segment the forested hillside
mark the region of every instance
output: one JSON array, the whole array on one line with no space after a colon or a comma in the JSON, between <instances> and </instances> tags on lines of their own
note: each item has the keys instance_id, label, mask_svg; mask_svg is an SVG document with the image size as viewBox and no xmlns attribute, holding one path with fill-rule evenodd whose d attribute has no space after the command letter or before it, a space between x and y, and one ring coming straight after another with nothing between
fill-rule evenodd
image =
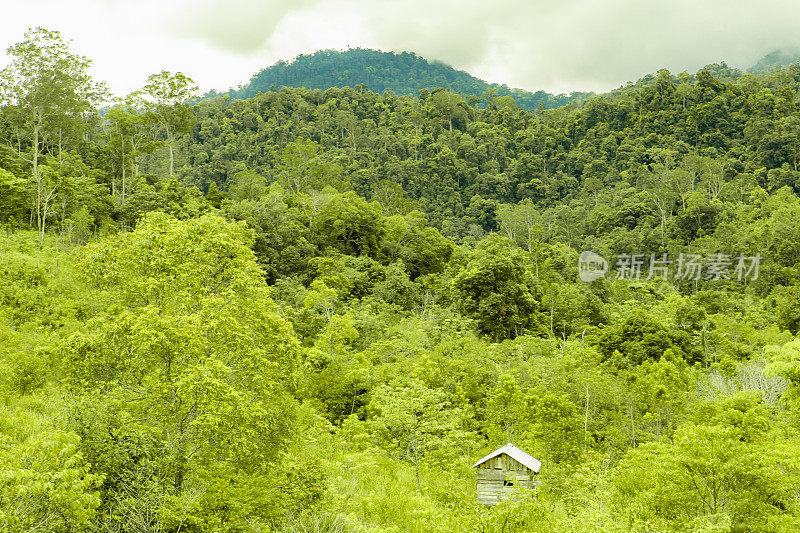
<instances>
[{"instance_id":1,"label":"forested hillside","mask_svg":"<svg viewBox=\"0 0 800 533\"><path fill-rule=\"evenodd\" d=\"M274 91L286 87L326 90L335 87L352 87L363 86L376 93L390 91L396 94L417 96L420 91L445 88L459 94L480 97L488 90L495 90L499 96L512 96L520 107L535 111L540 105L547 109L585 100L592 93L576 92L569 94L554 95L541 90L534 93L497 84L490 84L465 72L439 62L431 62L411 52L394 53L368 49L356 48L344 51L326 50L300 55L290 62L281 61L262 70L253 76L247 85L224 93L233 98L251 98L262 92ZM211 92L206 96L217 96L217 92Z\"/></svg>"},{"instance_id":2,"label":"forested hillside","mask_svg":"<svg viewBox=\"0 0 800 533\"><path fill-rule=\"evenodd\" d=\"M554 110L525 110L512 97L489 91L478 101L442 89L406 96L354 88L270 90L248 99L200 99L191 80L180 73L154 73L145 86L100 116L105 90L87 75L89 61L68 49L58 33L37 29L9 51L13 61L0 78L0 370L0 524L5 531L96 532L330 532L795 531L800 527L800 184L800 67L721 79L705 69L692 76L659 71L649 82ZM474 461L509 441L542 461L538 490L519 492L495 508L476 503Z\"/></svg>"},{"instance_id":3,"label":"forested hillside","mask_svg":"<svg viewBox=\"0 0 800 533\"><path fill-rule=\"evenodd\" d=\"M800 52L796 49L780 49L769 53L764 56L747 71L756 74L762 74L772 72L796 63L800 60Z\"/></svg>"}]
</instances>

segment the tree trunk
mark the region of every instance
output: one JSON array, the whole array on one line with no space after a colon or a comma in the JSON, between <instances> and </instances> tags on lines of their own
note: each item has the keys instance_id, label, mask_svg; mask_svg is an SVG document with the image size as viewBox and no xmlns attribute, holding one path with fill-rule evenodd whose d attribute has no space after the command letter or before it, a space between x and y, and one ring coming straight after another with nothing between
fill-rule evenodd
<instances>
[{"instance_id":1,"label":"tree trunk","mask_svg":"<svg viewBox=\"0 0 800 533\"><path fill-rule=\"evenodd\" d=\"M176 494L180 494L182 490L186 469L186 462L184 454L181 452L176 459L176 468L174 480L174 488Z\"/></svg>"},{"instance_id":2,"label":"tree trunk","mask_svg":"<svg viewBox=\"0 0 800 533\"><path fill-rule=\"evenodd\" d=\"M632 436L631 434L632 441L632 445L635 449L636 445L635 422L633 399L631 396L628 401L628 409L631 425Z\"/></svg>"},{"instance_id":3,"label":"tree trunk","mask_svg":"<svg viewBox=\"0 0 800 533\"><path fill-rule=\"evenodd\" d=\"M168 142L170 159L169 176L171 178L173 177L174 169L174 136L172 132L168 132Z\"/></svg>"},{"instance_id":4,"label":"tree trunk","mask_svg":"<svg viewBox=\"0 0 800 533\"><path fill-rule=\"evenodd\" d=\"M588 423L589 401L589 387L587 383L586 388L586 403L585 407L584 426L584 443L583 448L584 454L586 451L586 445L588 430Z\"/></svg>"},{"instance_id":5,"label":"tree trunk","mask_svg":"<svg viewBox=\"0 0 800 533\"><path fill-rule=\"evenodd\" d=\"M125 139L124 135L121 135L122 147L122 195L121 193L122 201L123 206L125 202L126 186L126 175L125 152Z\"/></svg>"},{"instance_id":6,"label":"tree trunk","mask_svg":"<svg viewBox=\"0 0 800 533\"><path fill-rule=\"evenodd\" d=\"M421 487L418 452L416 446L412 446L414 454L414 461L416 482L418 490L421 496L423 493Z\"/></svg>"},{"instance_id":7,"label":"tree trunk","mask_svg":"<svg viewBox=\"0 0 800 533\"><path fill-rule=\"evenodd\" d=\"M33 178L36 184L37 189L35 209L36 211L37 229L42 229L41 211L42 191L42 185L38 167L38 150L40 129L40 125L36 117L36 112L34 108L33 127L32 160L32 170Z\"/></svg>"}]
</instances>

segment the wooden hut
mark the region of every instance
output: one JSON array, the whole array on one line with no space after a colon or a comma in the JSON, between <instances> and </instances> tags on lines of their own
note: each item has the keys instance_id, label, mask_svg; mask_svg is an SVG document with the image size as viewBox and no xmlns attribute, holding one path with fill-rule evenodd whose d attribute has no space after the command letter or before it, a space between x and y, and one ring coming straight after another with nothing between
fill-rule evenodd
<instances>
[{"instance_id":1,"label":"wooden hut","mask_svg":"<svg viewBox=\"0 0 800 533\"><path fill-rule=\"evenodd\" d=\"M541 467L541 462L531 456L522 450L509 443L482 458L475 463L472 468L477 468L477 501L486 505L496 505L517 487L532 488L539 484L535 479L535 475Z\"/></svg>"}]
</instances>

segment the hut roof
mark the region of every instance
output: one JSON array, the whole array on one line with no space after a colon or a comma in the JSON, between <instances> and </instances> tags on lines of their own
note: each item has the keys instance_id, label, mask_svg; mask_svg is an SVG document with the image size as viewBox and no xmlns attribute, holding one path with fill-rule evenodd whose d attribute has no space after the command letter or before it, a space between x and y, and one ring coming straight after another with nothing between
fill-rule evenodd
<instances>
[{"instance_id":1,"label":"hut roof","mask_svg":"<svg viewBox=\"0 0 800 533\"><path fill-rule=\"evenodd\" d=\"M477 461L471 468L474 468L487 461L502 454L506 454L533 471L537 474L541 466L541 462L522 450L510 443L506 445L501 447Z\"/></svg>"}]
</instances>

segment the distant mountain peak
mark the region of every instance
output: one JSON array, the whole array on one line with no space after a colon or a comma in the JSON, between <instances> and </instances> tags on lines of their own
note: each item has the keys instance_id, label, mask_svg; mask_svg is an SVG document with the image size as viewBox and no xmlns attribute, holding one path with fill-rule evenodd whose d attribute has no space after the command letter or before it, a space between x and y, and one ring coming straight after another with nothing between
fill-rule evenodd
<instances>
[{"instance_id":1,"label":"distant mountain peak","mask_svg":"<svg viewBox=\"0 0 800 533\"><path fill-rule=\"evenodd\" d=\"M800 61L800 49L796 48L784 48L777 49L765 55L751 67L747 71L752 74L763 74L775 71Z\"/></svg>"},{"instance_id":2,"label":"distant mountain peak","mask_svg":"<svg viewBox=\"0 0 800 533\"><path fill-rule=\"evenodd\" d=\"M400 95L417 95L423 89L448 88L459 94L481 96L489 89L496 89L498 96L512 96L521 108L536 109L540 105L546 109L557 107L583 100L593 93L578 93L555 95L542 91L532 92L487 82L439 61L430 61L412 52L388 52L361 47L342 50L322 50L309 54L302 54L289 61L279 61L255 74L246 85L223 93L211 92L207 96L226 94L233 98L249 98L261 92L279 89L284 86L323 90L333 87L364 85L374 92L381 93L388 90Z\"/></svg>"}]
</instances>

